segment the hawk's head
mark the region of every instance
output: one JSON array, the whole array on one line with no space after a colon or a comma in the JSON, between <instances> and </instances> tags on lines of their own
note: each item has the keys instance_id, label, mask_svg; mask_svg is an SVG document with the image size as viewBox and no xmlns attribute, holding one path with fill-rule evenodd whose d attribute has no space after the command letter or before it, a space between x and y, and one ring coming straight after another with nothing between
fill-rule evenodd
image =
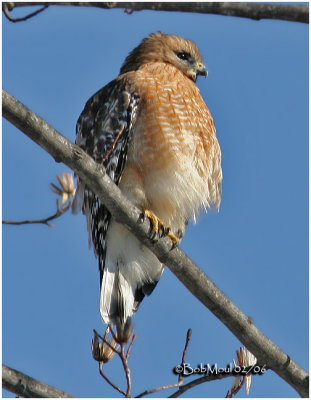
<instances>
[{"instance_id":1,"label":"hawk's head","mask_svg":"<svg viewBox=\"0 0 311 400\"><path fill-rule=\"evenodd\" d=\"M196 44L192 41L178 36L166 34L160 32L152 34L146 38L129 54L120 70L120 74L127 72L137 70L147 63L154 62L159 62L168 63L174 66L185 74L186 76L195 81L198 75L202 75L207 76L207 70L203 63L203 58Z\"/></svg>"}]
</instances>

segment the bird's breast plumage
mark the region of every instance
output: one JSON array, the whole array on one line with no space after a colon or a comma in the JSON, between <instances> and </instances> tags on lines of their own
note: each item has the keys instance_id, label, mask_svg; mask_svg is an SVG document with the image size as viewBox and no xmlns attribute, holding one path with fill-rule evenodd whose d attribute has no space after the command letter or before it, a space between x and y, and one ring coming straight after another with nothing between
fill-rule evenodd
<instances>
[{"instance_id":1,"label":"bird's breast plumage","mask_svg":"<svg viewBox=\"0 0 311 400\"><path fill-rule=\"evenodd\" d=\"M181 72L172 66L161 63L153 63L129 75L130 88L140 96L140 104L127 159L127 164L121 180L120 185L139 206L151 209L168 224L176 228L181 221L188 221L191 216L195 218L201 208L207 208L213 205L219 205L221 177L220 158L221 157L214 124L211 114L204 101L197 86ZM135 181L135 186L130 183Z\"/></svg>"}]
</instances>

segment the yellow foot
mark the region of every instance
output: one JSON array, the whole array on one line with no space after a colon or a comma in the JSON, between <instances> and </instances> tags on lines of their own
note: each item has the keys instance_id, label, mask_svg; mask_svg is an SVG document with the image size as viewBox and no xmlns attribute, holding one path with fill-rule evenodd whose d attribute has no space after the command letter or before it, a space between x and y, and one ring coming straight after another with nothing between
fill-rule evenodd
<instances>
[{"instance_id":1,"label":"yellow foot","mask_svg":"<svg viewBox=\"0 0 311 400\"><path fill-rule=\"evenodd\" d=\"M181 238L177 237L177 236L170 232L170 227L164 227L164 225L163 221L154 214L151 210L145 209L144 211L144 215L150 220L151 228L151 235L150 233L151 238L154 238L156 234L158 234L160 238L161 237L165 235L169 237L172 241L173 243L172 248L174 248L178 245L181 240Z\"/></svg>"},{"instance_id":2,"label":"yellow foot","mask_svg":"<svg viewBox=\"0 0 311 400\"><path fill-rule=\"evenodd\" d=\"M175 235L171 233L170 234L170 229L171 228L167 227L165 232L167 236L171 239L173 243L172 245L172 249L174 248L180 243L181 239L182 238L180 238Z\"/></svg>"},{"instance_id":3,"label":"yellow foot","mask_svg":"<svg viewBox=\"0 0 311 400\"><path fill-rule=\"evenodd\" d=\"M156 216L153 212L147 209L144 210L144 215L150 220L151 228L151 236L152 238L155 234L159 234L160 231L162 231L162 235L163 235L165 231L164 229L164 225L163 221Z\"/></svg>"}]
</instances>

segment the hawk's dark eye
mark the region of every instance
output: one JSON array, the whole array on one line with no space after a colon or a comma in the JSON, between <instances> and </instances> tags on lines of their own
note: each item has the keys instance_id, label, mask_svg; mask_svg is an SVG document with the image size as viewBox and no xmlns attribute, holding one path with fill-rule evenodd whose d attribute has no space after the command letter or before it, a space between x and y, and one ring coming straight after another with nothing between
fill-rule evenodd
<instances>
[{"instance_id":1,"label":"hawk's dark eye","mask_svg":"<svg viewBox=\"0 0 311 400\"><path fill-rule=\"evenodd\" d=\"M189 60L191 57L189 53L185 52L178 52L177 55L177 57L181 59L182 60Z\"/></svg>"}]
</instances>

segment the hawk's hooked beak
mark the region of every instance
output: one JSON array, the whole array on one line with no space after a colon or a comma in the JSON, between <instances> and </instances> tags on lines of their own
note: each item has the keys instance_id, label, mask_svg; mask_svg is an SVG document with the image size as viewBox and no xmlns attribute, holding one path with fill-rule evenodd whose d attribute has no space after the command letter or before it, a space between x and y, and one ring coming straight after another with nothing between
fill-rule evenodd
<instances>
[{"instance_id":1,"label":"hawk's hooked beak","mask_svg":"<svg viewBox=\"0 0 311 400\"><path fill-rule=\"evenodd\" d=\"M206 77L207 77L208 73L208 72L204 64L202 63L197 63L194 67L194 69L196 74L197 75L195 76L202 75Z\"/></svg>"}]
</instances>

